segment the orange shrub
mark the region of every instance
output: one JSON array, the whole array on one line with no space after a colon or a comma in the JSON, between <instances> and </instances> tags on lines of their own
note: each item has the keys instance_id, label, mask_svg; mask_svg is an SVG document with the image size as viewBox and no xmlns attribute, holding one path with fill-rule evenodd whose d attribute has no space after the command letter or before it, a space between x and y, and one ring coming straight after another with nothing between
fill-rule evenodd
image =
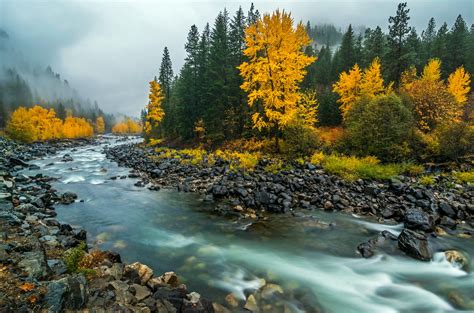
<instances>
[{"instance_id":1,"label":"orange shrub","mask_svg":"<svg viewBox=\"0 0 474 313\"><path fill-rule=\"evenodd\" d=\"M318 134L320 139L325 145L330 146L334 145L337 142L341 139L344 133L344 131L342 127L322 127L318 128Z\"/></svg>"}]
</instances>

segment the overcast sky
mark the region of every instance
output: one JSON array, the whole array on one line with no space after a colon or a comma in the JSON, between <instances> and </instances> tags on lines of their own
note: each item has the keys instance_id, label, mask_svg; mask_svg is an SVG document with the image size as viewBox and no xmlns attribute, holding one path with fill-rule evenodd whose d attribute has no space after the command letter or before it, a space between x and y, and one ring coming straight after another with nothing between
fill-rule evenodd
<instances>
[{"instance_id":1,"label":"overcast sky","mask_svg":"<svg viewBox=\"0 0 474 313\"><path fill-rule=\"evenodd\" d=\"M0 0L0 27L6 30L19 44L28 57L41 64L50 65L85 97L96 99L104 110L112 113L117 112L136 115L147 102L148 83L157 73L164 46L169 47L175 72L181 67L185 55L184 45L190 25L196 24L201 31L206 22L212 23L217 13L225 7L232 15L241 5L246 13L252 1L209 1L163 0L149 1L139 0L113 1L85 0L81 1L19 0ZM260 12L269 12L278 8L291 11L295 20L310 20L312 24L331 23L344 28L350 23L370 27L380 25L386 31L389 16L394 15L398 1L385 0L305 1L253 1ZM474 21L474 0L415 0L408 2L412 24L420 31L425 28L429 18L434 16L439 27L445 20L451 28L457 15L461 13L470 26Z\"/></svg>"}]
</instances>

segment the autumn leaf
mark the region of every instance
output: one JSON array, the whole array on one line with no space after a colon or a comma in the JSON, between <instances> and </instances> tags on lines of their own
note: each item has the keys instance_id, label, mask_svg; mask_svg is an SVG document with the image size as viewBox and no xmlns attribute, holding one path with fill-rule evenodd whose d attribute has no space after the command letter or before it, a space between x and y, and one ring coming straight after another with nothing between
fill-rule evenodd
<instances>
[{"instance_id":1,"label":"autumn leaf","mask_svg":"<svg viewBox=\"0 0 474 313\"><path fill-rule=\"evenodd\" d=\"M29 292L35 289L36 288L35 284L28 282L26 282L19 286L19 288L24 292Z\"/></svg>"}]
</instances>

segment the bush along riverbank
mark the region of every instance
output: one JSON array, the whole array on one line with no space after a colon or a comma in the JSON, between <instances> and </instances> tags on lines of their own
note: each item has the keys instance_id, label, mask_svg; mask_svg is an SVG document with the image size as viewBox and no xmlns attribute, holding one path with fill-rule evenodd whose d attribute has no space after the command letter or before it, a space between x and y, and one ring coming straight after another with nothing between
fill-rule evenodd
<instances>
[{"instance_id":1,"label":"bush along riverbank","mask_svg":"<svg viewBox=\"0 0 474 313\"><path fill-rule=\"evenodd\" d=\"M157 190L161 188L175 188L180 191L202 193L204 201L219 200L214 209L216 213L241 218L264 220L267 213L288 213L296 215L313 210L340 211L347 213L376 217L381 223L404 223L404 228L399 236L386 232L359 245L357 249L361 256L370 257L376 253L377 246L387 240L393 240L406 255L422 260L430 260L436 251L447 249L437 245L436 236L452 235L470 240L474 223L474 188L471 183L472 171L454 175L421 175L419 167L410 166L407 171L418 172L418 177L400 174L393 166L357 167L357 162L342 159L352 164L346 168L350 175L333 175L326 172L340 173L337 166L333 166L334 160L329 159L327 167L321 166L317 159L312 162L299 161L287 164L264 158L254 158L250 155L240 156L240 168L234 164L234 160L223 152L211 154L197 150L177 150L129 144L106 149L106 155L120 165L136 169L130 176L142 178L136 185ZM376 180L356 178L362 175L356 171L363 173L375 171Z\"/></svg>"},{"instance_id":2,"label":"bush along riverbank","mask_svg":"<svg viewBox=\"0 0 474 313\"><path fill-rule=\"evenodd\" d=\"M138 312L226 312L225 308L201 297L198 293L189 291L180 283L175 273L170 272L155 276L152 269L141 263L126 264L121 261L120 255L112 252L89 249L86 244L86 231L60 223L55 217L54 203L68 204L77 201L77 195L69 192L58 194L49 183L54 179L40 174L32 177L17 173L22 169L33 166L25 163L29 160L66 148L92 143L90 140L60 141L27 145L22 145L0 138L0 220L1 230L0 257L0 312L46 311L51 312L61 312L67 310ZM66 156L63 161L67 163L70 159Z\"/></svg>"}]
</instances>

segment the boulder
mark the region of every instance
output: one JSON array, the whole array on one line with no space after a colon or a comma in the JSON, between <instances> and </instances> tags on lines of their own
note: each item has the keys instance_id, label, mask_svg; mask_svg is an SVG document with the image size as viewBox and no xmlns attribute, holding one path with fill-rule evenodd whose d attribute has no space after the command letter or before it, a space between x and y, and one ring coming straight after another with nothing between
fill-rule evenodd
<instances>
[{"instance_id":1,"label":"boulder","mask_svg":"<svg viewBox=\"0 0 474 313\"><path fill-rule=\"evenodd\" d=\"M135 262L135 263L128 265L125 266L123 276L128 279L133 283L139 283L143 285L145 285L150 279L153 275L153 270L147 266L138 262Z\"/></svg>"},{"instance_id":2,"label":"boulder","mask_svg":"<svg viewBox=\"0 0 474 313\"><path fill-rule=\"evenodd\" d=\"M463 253L459 251L455 250L448 250L444 252L446 259L451 263L457 264L464 270L468 270L469 265L470 263L468 257Z\"/></svg>"},{"instance_id":3,"label":"boulder","mask_svg":"<svg viewBox=\"0 0 474 313\"><path fill-rule=\"evenodd\" d=\"M426 232L434 231L435 222L434 224L434 217L423 211L419 209L411 209L406 212L405 217L405 227L415 230L422 230Z\"/></svg>"},{"instance_id":4,"label":"boulder","mask_svg":"<svg viewBox=\"0 0 474 313\"><path fill-rule=\"evenodd\" d=\"M57 280L49 282L47 286L47 292L45 296L45 306L48 312L62 312L66 310L78 310L82 309L87 301L88 291L87 281L83 275L73 275L75 276L70 276Z\"/></svg>"},{"instance_id":5,"label":"boulder","mask_svg":"<svg viewBox=\"0 0 474 313\"><path fill-rule=\"evenodd\" d=\"M427 261L431 260L432 254L426 235L405 228L401 233L398 238L398 247L409 256L416 258L420 260Z\"/></svg>"}]
</instances>

